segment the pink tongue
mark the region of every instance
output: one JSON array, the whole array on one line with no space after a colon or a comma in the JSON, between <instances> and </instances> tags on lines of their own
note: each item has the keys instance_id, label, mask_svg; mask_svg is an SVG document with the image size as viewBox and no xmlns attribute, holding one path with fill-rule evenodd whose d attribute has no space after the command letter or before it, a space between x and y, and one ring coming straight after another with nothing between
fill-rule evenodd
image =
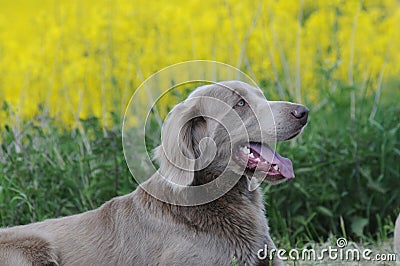
<instances>
[{"instance_id":1,"label":"pink tongue","mask_svg":"<svg viewBox=\"0 0 400 266\"><path fill-rule=\"evenodd\" d=\"M250 147L257 152L267 161L272 164L275 164L279 166L279 173L286 178L293 178L295 177L291 160L280 155L275 151L268 146L266 145L262 145L254 143L250 143Z\"/></svg>"}]
</instances>

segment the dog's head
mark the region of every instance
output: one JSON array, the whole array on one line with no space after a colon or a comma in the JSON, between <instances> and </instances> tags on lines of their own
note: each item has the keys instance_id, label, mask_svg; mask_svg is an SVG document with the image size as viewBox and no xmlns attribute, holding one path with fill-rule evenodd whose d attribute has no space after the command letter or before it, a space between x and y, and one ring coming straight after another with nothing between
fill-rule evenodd
<instances>
[{"instance_id":1,"label":"dog's head","mask_svg":"<svg viewBox=\"0 0 400 266\"><path fill-rule=\"evenodd\" d=\"M291 161L277 153L273 147L276 142L288 140L300 134L308 121L308 109L303 105L280 101L267 101L260 89L239 81L227 81L197 88L185 101L175 106L168 115L162 130L162 143L156 150L155 156L160 160L160 173L167 179L175 184L184 185L200 184L208 181L227 171L237 174L264 180L271 183L278 183L294 177L294 173ZM199 181L195 177L210 177Z\"/></svg>"}]
</instances>

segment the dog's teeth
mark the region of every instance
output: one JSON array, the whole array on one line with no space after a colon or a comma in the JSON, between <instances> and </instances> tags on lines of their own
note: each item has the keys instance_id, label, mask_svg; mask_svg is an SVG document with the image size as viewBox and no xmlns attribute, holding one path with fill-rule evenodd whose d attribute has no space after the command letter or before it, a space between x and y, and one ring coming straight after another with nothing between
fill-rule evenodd
<instances>
[{"instance_id":1,"label":"dog's teeth","mask_svg":"<svg viewBox=\"0 0 400 266\"><path fill-rule=\"evenodd\" d=\"M253 153L250 153L249 156L250 158L254 158L255 157Z\"/></svg>"},{"instance_id":2,"label":"dog's teeth","mask_svg":"<svg viewBox=\"0 0 400 266\"><path fill-rule=\"evenodd\" d=\"M273 165L273 167L277 172L279 170L279 166L277 165Z\"/></svg>"},{"instance_id":3,"label":"dog's teeth","mask_svg":"<svg viewBox=\"0 0 400 266\"><path fill-rule=\"evenodd\" d=\"M249 154L250 153L250 149L249 149L246 147L241 147L241 149L245 154Z\"/></svg>"}]
</instances>

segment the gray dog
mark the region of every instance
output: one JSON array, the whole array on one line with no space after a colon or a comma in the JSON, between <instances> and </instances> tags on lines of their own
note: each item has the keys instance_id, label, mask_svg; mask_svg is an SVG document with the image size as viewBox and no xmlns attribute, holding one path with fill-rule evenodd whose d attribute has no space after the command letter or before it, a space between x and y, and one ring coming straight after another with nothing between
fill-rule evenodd
<instances>
[{"instance_id":1,"label":"gray dog","mask_svg":"<svg viewBox=\"0 0 400 266\"><path fill-rule=\"evenodd\" d=\"M162 132L162 145L156 149L155 156L159 161L161 168L143 184L130 194L112 199L95 210L72 216L4 229L0 230L0 265L140 265L232 265L233 261L238 265L282 265L281 261L276 258L271 261L259 259L257 252L265 247L269 250L276 248L269 234L262 193L258 188L251 189L250 183L263 180L275 184L294 177L293 167L290 160L278 154L271 146L272 142L289 140L301 133L308 120L308 109L302 105L286 102L268 102L260 89L239 81L228 81L197 88L188 99L174 107L165 121ZM148 191L171 198L192 199L197 196L190 188L209 184L223 176L227 180L238 180L223 196L209 202L194 206L170 204L150 195Z\"/></svg>"},{"instance_id":2,"label":"gray dog","mask_svg":"<svg viewBox=\"0 0 400 266\"><path fill-rule=\"evenodd\" d=\"M394 249L396 253L400 254L400 214L397 218L395 225L394 234Z\"/></svg>"}]
</instances>

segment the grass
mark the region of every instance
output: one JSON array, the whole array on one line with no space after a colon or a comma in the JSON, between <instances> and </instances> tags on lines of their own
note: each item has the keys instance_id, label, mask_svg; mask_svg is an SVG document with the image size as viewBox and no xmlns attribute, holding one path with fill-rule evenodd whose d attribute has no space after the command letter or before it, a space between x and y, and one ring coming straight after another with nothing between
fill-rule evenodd
<instances>
[{"instance_id":1,"label":"grass","mask_svg":"<svg viewBox=\"0 0 400 266\"><path fill-rule=\"evenodd\" d=\"M400 157L400 126L398 118L399 106L389 100L380 102L375 118L370 120L370 113L374 108L374 96L360 96L354 99L356 108L352 114L351 99L344 97L351 89L344 86L338 88L338 92L328 96L325 106L311 111L311 121L300 139L291 143L286 143L279 146L278 150L293 159L294 166L297 177L293 182L278 186L265 188L269 195L268 207L271 226L275 232L281 232L276 238L283 241L283 245L296 246L315 240L322 243L330 235L349 238L358 241L384 241L393 233L393 222L400 206L400 168L398 164Z\"/></svg>"},{"instance_id":2,"label":"grass","mask_svg":"<svg viewBox=\"0 0 400 266\"><path fill-rule=\"evenodd\" d=\"M0 214L1 226L7 226L28 223L48 218L69 215L95 208L114 196L128 193L137 186L132 180L122 154L121 131L117 129L104 130L96 118L83 120L79 127L70 131L60 128L50 117L37 117L18 128L6 125L2 132L2 143L0 153Z\"/></svg>"}]
</instances>

